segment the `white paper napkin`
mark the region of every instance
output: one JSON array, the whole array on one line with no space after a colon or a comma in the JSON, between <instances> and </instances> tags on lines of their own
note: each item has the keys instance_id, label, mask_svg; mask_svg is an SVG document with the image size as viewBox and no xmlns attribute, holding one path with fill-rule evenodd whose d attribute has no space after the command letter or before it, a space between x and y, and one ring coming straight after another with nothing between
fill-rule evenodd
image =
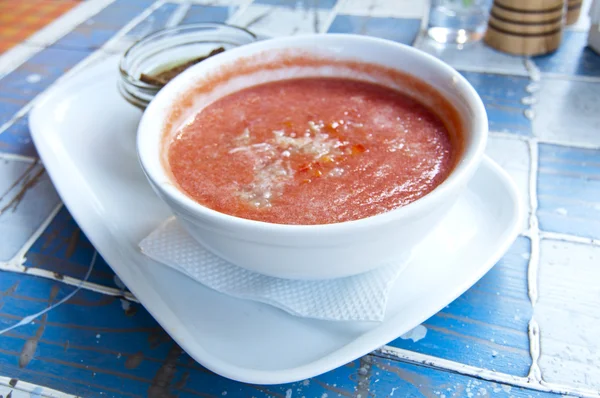
<instances>
[{"instance_id":1,"label":"white paper napkin","mask_svg":"<svg viewBox=\"0 0 600 398\"><path fill-rule=\"evenodd\" d=\"M338 321L383 321L389 292L392 285L407 263L407 259L401 259L372 271L360 275L336 279L316 281L291 280L267 276L238 267L211 253L193 239L174 218L170 218L139 243L141 251L151 258L181 272L204 285L217 291L234 297L261 302L277 307L295 316Z\"/></svg>"}]
</instances>

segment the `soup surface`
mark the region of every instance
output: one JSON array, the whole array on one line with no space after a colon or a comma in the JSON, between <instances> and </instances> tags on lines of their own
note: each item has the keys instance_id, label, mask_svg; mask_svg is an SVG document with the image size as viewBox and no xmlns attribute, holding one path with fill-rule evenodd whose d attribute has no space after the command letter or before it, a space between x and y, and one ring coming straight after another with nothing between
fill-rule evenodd
<instances>
[{"instance_id":1,"label":"soup surface","mask_svg":"<svg viewBox=\"0 0 600 398\"><path fill-rule=\"evenodd\" d=\"M435 113L410 97L386 87L370 83L338 78L300 78L269 83L248 88L222 98L202 110L178 132L168 149L168 160L174 180L184 192L200 204L220 212L248 219L281 224L325 224L360 219L388 211L415 201L430 192L449 175L458 152L445 125Z\"/></svg>"}]
</instances>

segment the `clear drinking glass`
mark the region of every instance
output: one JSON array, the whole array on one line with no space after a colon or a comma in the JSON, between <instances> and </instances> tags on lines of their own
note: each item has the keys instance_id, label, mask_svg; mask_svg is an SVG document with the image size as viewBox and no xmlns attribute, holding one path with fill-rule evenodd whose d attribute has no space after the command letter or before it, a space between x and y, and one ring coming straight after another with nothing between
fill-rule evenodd
<instances>
[{"instance_id":1,"label":"clear drinking glass","mask_svg":"<svg viewBox=\"0 0 600 398\"><path fill-rule=\"evenodd\" d=\"M440 43L446 43L463 44L481 39L485 33L492 3L493 0L431 0L427 32L429 37Z\"/></svg>"}]
</instances>

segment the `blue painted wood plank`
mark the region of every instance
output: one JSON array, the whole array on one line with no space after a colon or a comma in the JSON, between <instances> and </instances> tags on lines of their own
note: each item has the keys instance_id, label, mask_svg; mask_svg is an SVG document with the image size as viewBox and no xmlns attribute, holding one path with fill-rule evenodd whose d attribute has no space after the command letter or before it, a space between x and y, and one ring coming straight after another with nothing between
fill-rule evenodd
<instances>
[{"instance_id":1,"label":"blue painted wood plank","mask_svg":"<svg viewBox=\"0 0 600 398\"><path fill-rule=\"evenodd\" d=\"M0 97L0 125L1 125L9 121L27 102L26 100L19 98L4 98ZM8 147L4 147L0 149L1 151ZM4 95L1 92L0 95ZM0 137L2 135L0 132Z\"/></svg>"},{"instance_id":2,"label":"blue painted wood plank","mask_svg":"<svg viewBox=\"0 0 600 398\"><path fill-rule=\"evenodd\" d=\"M189 377L185 387L183 396L187 397L190 392L201 392L211 396L220 397L225 396L232 397L251 396L263 398L278 397L311 397L320 398L324 397L353 396L356 390L357 376L360 366L360 361L356 360L335 370L313 378L294 383L267 386L251 385L231 381L209 372L197 374L193 377Z\"/></svg>"},{"instance_id":3,"label":"blue painted wood plank","mask_svg":"<svg viewBox=\"0 0 600 398\"><path fill-rule=\"evenodd\" d=\"M182 25L195 23L208 22L216 22L223 23L236 12L238 7L234 6L227 7L219 6L197 5L192 5L181 22Z\"/></svg>"},{"instance_id":4,"label":"blue painted wood plank","mask_svg":"<svg viewBox=\"0 0 600 398\"><path fill-rule=\"evenodd\" d=\"M253 396L260 397L309 396L320 397L326 394L333 396L339 392L347 396L353 392L359 364L355 362L308 381L276 386L255 386L230 381L208 371L196 363L180 349L140 305L130 304L137 309L125 311L118 299L87 291L80 291L73 299L52 311L46 316L0 337L0 373L86 397L123 397L134 396L165 397L175 394L180 397L211 396ZM73 288L51 281L25 275L2 273L0 279L0 329L12 324L22 317L37 312L70 292Z\"/></svg>"},{"instance_id":5,"label":"blue painted wood plank","mask_svg":"<svg viewBox=\"0 0 600 398\"><path fill-rule=\"evenodd\" d=\"M159 30L164 28L169 19L179 6L179 4L167 3L162 5L151 13L150 15L136 25L130 30L126 34L127 37L136 39L140 39Z\"/></svg>"},{"instance_id":6,"label":"blue painted wood plank","mask_svg":"<svg viewBox=\"0 0 600 398\"><path fill-rule=\"evenodd\" d=\"M314 378L300 382L273 386L259 386L233 382L206 370L181 351L140 306L135 313L125 313L118 300L91 292L81 291L69 302L53 310L46 316L0 337L0 372L5 375L90 398L99 397L221 397L226 396L283 397L334 397L338 396L405 397L471 397L492 395L502 397L548 397L552 395L475 379L457 374L401 362L388 358L371 355ZM55 282L26 275L2 273L0 279L0 329L11 324L21 317L43 308L67 294L72 288Z\"/></svg>"},{"instance_id":7,"label":"blue painted wood plank","mask_svg":"<svg viewBox=\"0 0 600 398\"><path fill-rule=\"evenodd\" d=\"M52 46L43 50L36 54L20 66L0 79L0 92L2 97L12 100L11 104L24 104L28 102L47 88L52 83L75 65L88 56L90 52L84 51L69 50ZM2 119L0 123L7 121L13 115L8 112L2 112ZM16 106L11 106L6 109L10 111L15 110Z\"/></svg>"},{"instance_id":8,"label":"blue painted wood plank","mask_svg":"<svg viewBox=\"0 0 600 398\"><path fill-rule=\"evenodd\" d=\"M77 26L70 32L56 42L54 46L62 48L87 51L96 49L100 47L131 20L142 12L153 3L149 1L114 1L91 18Z\"/></svg>"},{"instance_id":9,"label":"blue painted wood plank","mask_svg":"<svg viewBox=\"0 0 600 398\"><path fill-rule=\"evenodd\" d=\"M36 163L5 159L0 161L0 261L19 260L15 257L33 234L50 215L60 202L58 195L54 189L48 176L41 165Z\"/></svg>"},{"instance_id":10,"label":"blue painted wood plank","mask_svg":"<svg viewBox=\"0 0 600 398\"><path fill-rule=\"evenodd\" d=\"M416 365L396 362L385 358L370 356L368 361L364 361L365 385L368 385L368 392L363 397L378 397L451 398L455 397L468 398L483 397L530 398L557 397L558 395L487 381ZM370 395L372 390L374 394Z\"/></svg>"},{"instance_id":11,"label":"blue painted wood plank","mask_svg":"<svg viewBox=\"0 0 600 398\"><path fill-rule=\"evenodd\" d=\"M516 56L498 51L488 46L482 41L471 43L462 49L456 46L446 46L429 39L424 38L416 43L418 48L431 54L443 60L458 70L470 70L474 68L478 70L497 71L512 75L528 76L528 73L522 56Z\"/></svg>"},{"instance_id":12,"label":"blue painted wood plank","mask_svg":"<svg viewBox=\"0 0 600 398\"><path fill-rule=\"evenodd\" d=\"M490 130L497 132L504 132L528 136L532 135L532 125L530 120L524 115L524 111L530 107L522 103L522 99L529 95L526 90L527 85L531 82L528 78L524 77L472 72L461 72L466 79L471 83L483 100L488 115Z\"/></svg>"},{"instance_id":13,"label":"blue painted wood plank","mask_svg":"<svg viewBox=\"0 0 600 398\"><path fill-rule=\"evenodd\" d=\"M587 47L587 32L579 32L566 30L563 33L562 43L556 52L546 55L532 58L534 62L542 72L582 76L592 76L596 77L600 76L600 56L592 50Z\"/></svg>"},{"instance_id":14,"label":"blue painted wood plank","mask_svg":"<svg viewBox=\"0 0 600 398\"><path fill-rule=\"evenodd\" d=\"M51 46L36 54L17 68L0 79L0 125L9 121L25 105L43 91L67 71L89 55L89 52L68 50ZM0 133L0 151L31 156L35 156L35 150L31 141L26 118L20 118L6 130Z\"/></svg>"},{"instance_id":15,"label":"blue painted wood plank","mask_svg":"<svg viewBox=\"0 0 600 398\"><path fill-rule=\"evenodd\" d=\"M600 134L596 133L600 130L600 81L595 82L570 79L543 79L540 83L540 89L535 95L538 101L533 107L535 117L532 122L533 128L533 134L543 141L559 142L568 145L576 144L600 148Z\"/></svg>"},{"instance_id":16,"label":"blue painted wood plank","mask_svg":"<svg viewBox=\"0 0 600 398\"><path fill-rule=\"evenodd\" d=\"M600 150L572 148L554 145L539 144L538 202L538 216L541 229L545 231L564 233L593 238L600 239Z\"/></svg>"},{"instance_id":17,"label":"blue painted wood plank","mask_svg":"<svg viewBox=\"0 0 600 398\"><path fill-rule=\"evenodd\" d=\"M387 39L410 45L414 42L419 32L421 24L421 19L401 18L389 18L362 16L348 15L341 14L336 16L328 30L329 33L350 33L366 35Z\"/></svg>"},{"instance_id":18,"label":"blue painted wood plank","mask_svg":"<svg viewBox=\"0 0 600 398\"><path fill-rule=\"evenodd\" d=\"M81 230L66 208L63 207L26 254L25 266L34 267L48 270L55 273L58 278L65 275L81 279L85 276L95 253L95 249ZM115 274L104 260L98 256L88 281L114 288L118 287L115 283Z\"/></svg>"},{"instance_id":19,"label":"blue painted wood plank","mask_svg":"<svg viewBox=\"0 0 600 398\"><path fill-rule=\"evenodd\" d=\"M426 338L418 342L398 338L392 345L469 364L519 375L527 374L530 364L527 335L527 323L531 315L531 309L527 295L526 276L527 261L530 250L528 238L519 238L502 261L474 287L441 312L425 323L428 330ZM34 245L28 254L26 264L81 278L85 273L95 251L64 208ZM114 287L114 276L109 267L103 264L92 275L92 281Z\"/></svg>"},{"instance_id":20,"label":"blue painted wood plank","mask_svg":"<svg viewBox=\"0 0 600 398\"><path fill-rule=\"evenodd\" d=\"M156 0L116 0L111 4L117 7L130 7L147 8L156 2Z\"/></svg>"},{"instance_id":21,"label":"blue painted wood plank","mask_svg":"<svg viewBox=\"0 0 600 398\"><path fill-rule=\"evenodd\" d=\"M43 374L43 384L56 388L66 381L60 378L73 373L72 392L88 397L94 386L103 386L96 391L113 392L127 387L124 392L142 397L151 383L152 375L160 370L160 365L169 355L169 351L176 349L150 316L138 304L130 304L135 310L124 311L122 301L90 292L80 292L72 301L53 311L47 320L42 337L38 343L40 350L39 363L34 361L22 371L14 372L20 354L26 341L34 336L39 329L39 322L27 325L6 337L0 337L0 362L12 376L34 381ZM400 339L392 345L514 374L520 366L525 374L529 363L509 349L518 337L514 330L522 329L522 350L525 354L528 346L525 332L531 309L513 308L504 298L527 301L525 294L525 281L518 265L529 248L526 240L522 237L511 251L512 259L505 259L472 290L466 294L427 322L428 333L424 339L416 343ZM2 299L0 313L0 327L7 326L22 316L38 311L46 306L54 285L58 287L57 300L73 288L34 278L7 274L1 279L0 292L6 292L15 282L20 282L17 290ZM209 396L218 396L218 390L245 393L244 388L205 371L184 368L173 380L188 379L181 391L201 391ZM264 387L269 396L285 396L288 390L301 390L305 396L321 396L306 394L305 384L296 384L292 386ZM328 394L343 385L338 379L345 380L339 369L328 375L338 382L316 382L319 386L328 385L322 392ZM490 323L480 321L480 317L495 319ZM502 296L497 298L496 289L502 289ZM12 356L11 360L1 360L2 356ZM383 386L372 391L387 391ZM501 329L495 324L501 321ZM484 364L482 358L488 358Z\"/></svg>"},{"instance_id":22,"label":"blue painted wood plank","mask_svg":"<svg viewBox=\"0 0 600 398\"><path fill-rule=\"evenodd\" d=\"M527 291L527 267L531 248L529 239L519 237L501 261L471 289L423 324L427 330L425 337L417 341L405 338L394 340L390 345L470 365L520 376L527 376L531 364L527 326L532 314L532 310Z\"/></svg>"},{"instance_id":23,"label":"blue painted wood plank","mask_svg":"<svg viewBox=\"0 0 600 398\"><path fill-rule=\"evenodd\" d=\"M336 0L255 0L254 4L277 6L289 8L302 10L319 8L320 9L332 9L338 1Z\"/></svg>"},{"instance_id":24,"label":"blue painted wood plank","mask_svg":"<svg viewBox=\"0 0 600 398\"><path fill-rule=\"evenodd\" d=\"M16 154L31 157L39 157L32 141L28 121L28 116L25 116L18 119L13 123L4 131L0 135L0 152L7 153ZM11 117L19 110L20 106L19 106L9 111ZM0 104L0 110L2 107ZM0 99L1 104L2 99Z\"/></svg>"}]
</instances>

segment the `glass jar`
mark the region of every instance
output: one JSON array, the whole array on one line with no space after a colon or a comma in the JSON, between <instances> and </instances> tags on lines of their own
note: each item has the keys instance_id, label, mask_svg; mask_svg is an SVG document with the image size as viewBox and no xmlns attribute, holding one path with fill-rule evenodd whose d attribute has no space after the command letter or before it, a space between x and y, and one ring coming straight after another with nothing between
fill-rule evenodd
<instances>
[{"instance_id":1,"label":"glass jar","mask_svg":"<svg viewBox=\"0 0 600 398\"><path fill-rule=\"evenodd\" d=\"M429 37L440 43L459 44L463 44L480 40L484 36L492 3L492 0L431 0L427 31Z\"/></svg>"},{"instance_id":2,"label":"glass jar","mask_svg":"<svg viewBox=\"0 0 600 398\"><path fill-rule=\"evenodd\" d=\"M193 59L207 55L212 51L220 47L226 50L256 41L256 36L248 30L230 25L215 23L200 23L180 26L159 31L140 40L127 50L120 61L120 70L121 78L118 83L118 87L121 94L127 101L143 110L163 86L140 80L142 74L150 75L155 74Z\"/></svg>"}]
</instances>

